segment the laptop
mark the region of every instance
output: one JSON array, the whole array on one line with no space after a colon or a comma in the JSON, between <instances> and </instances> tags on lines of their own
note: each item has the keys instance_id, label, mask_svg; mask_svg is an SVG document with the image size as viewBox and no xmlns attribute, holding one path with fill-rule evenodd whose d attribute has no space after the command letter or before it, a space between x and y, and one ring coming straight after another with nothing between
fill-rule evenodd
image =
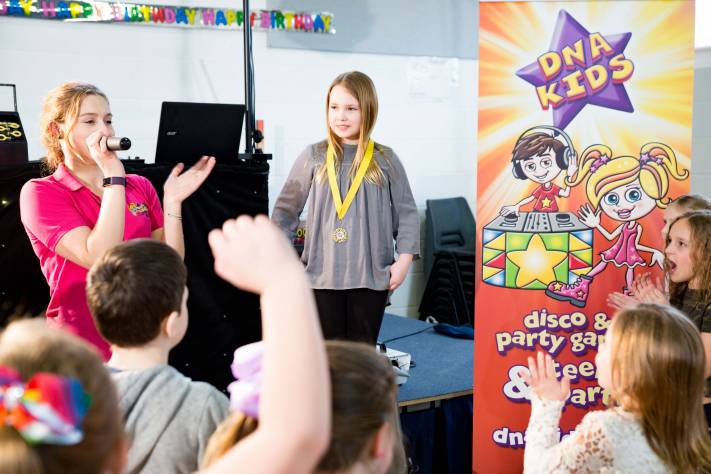
<instances>
[{"instance_id":1,"label":"laptop","mask_svg":"<svg viewBox=\"0 0 711 474\"><path fill-rule=\"evenodd\" d=\"M181 162L188 166L197 162L202 155L214 156L218 163L229 163L237 160L246 106L237 104L194 103L184 102L162 102L155 163L174 164Z\"/></svg>"}]
</instances>

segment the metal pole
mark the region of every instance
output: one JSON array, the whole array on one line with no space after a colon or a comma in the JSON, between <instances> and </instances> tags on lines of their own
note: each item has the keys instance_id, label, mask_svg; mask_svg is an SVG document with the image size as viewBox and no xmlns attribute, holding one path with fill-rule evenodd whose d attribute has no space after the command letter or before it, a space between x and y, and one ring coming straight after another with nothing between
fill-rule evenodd
<instances>
[{"instance_id":1,"label":"metal pole","mask_svg":"<svg viewBox=\"0 0 711 474\"><path fill-rule=\"evenodd\" d=\"M250 154L254 152L253 137L253 116L251 90L252 92L252 78L251 63L250 59L252 46L251 45L251 22L249 8L249 0L243 0L243 12L244 18L243 22L244 50L244 76L245 98L245 105L246 109L245 116L245 153Z\"/></svg>"}]
</instances>

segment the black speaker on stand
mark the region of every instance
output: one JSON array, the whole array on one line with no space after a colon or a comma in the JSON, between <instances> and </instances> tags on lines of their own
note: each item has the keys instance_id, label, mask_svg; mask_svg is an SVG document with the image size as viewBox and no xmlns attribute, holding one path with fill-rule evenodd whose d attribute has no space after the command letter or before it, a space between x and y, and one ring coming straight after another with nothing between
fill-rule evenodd
<instances>
[{"instance_id":1,"label":"black speaker on stand","mask_svg":"<svg viewBox=\"0 0 711 474\"><path fill-rule=\"evenodd\" d=\"M14 110L10 111L3 111L4 105L0 103L0 165L13 165L27 163L29 159L28 156L28 149L26 137L22 126L17 107L16 89L14 84L0 84L0 87L12 88Z\"/></svg>"}]
</instances>

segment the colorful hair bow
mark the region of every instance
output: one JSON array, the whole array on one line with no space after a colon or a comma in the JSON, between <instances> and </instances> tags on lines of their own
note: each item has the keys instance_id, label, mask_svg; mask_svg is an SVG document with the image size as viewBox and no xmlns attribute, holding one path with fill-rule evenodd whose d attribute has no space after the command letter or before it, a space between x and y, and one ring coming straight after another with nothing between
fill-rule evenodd
<instances>
[{"instance_id":1,"label":"colorful hair bow","mask_svg":"<svg viewBox=\"0 0 711 474\"><path fill-rule=\"evenodd\" d=\"M594 160L590 168L590 172L592 173L596 172L599 168L609 162L610 158L606 155L604 155L604 154Z\"/></svg>"},{"instance_id":2,"label":"colorful hair bow","mask_svg":"<svg viewBox=\"0 0 711 474\"><path fill-rule=\"evenodd\" d=\"M36 373L25 383L17 372L10 367L0 366L0 424L14 427L28 444L40 444L73 445L79 443L83 438L81 424L91 404L91 398L83 389L78 380L50 373Z\"/></svg>"},{"instance_id":3,"label":"colorful hair bow","mask_svg":"<svg viewBox=\"0 0 711 474\"><path fill-rule=\"evenodd\" d=\"M233 362L231 366L232 373L236 380L227 387L230 394L230 407L232 410L239 411L252 418L257 419L259 414L259 400L262 375L261 371L262 367L262 359L264 348L262 341L239 347L234 353Z\"/></svg>"}]
</instances>

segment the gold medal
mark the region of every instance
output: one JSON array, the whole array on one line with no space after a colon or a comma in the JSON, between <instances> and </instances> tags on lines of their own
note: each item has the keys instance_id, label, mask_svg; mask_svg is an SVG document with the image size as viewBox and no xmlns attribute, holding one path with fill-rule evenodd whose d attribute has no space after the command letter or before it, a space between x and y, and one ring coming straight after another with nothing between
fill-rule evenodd
<instances>
[{"instance_id":1,"label":"gold medal","mask_svg":"<svg viewBox=\"0 0 711 474\"><path fill-rule=\"evenodd\" d=\"M346 229L342 227L337 227L332 233L332 239L337 243L343 243L347 241L348 239L348 233Z\"/></svg>"}]
</instances>

